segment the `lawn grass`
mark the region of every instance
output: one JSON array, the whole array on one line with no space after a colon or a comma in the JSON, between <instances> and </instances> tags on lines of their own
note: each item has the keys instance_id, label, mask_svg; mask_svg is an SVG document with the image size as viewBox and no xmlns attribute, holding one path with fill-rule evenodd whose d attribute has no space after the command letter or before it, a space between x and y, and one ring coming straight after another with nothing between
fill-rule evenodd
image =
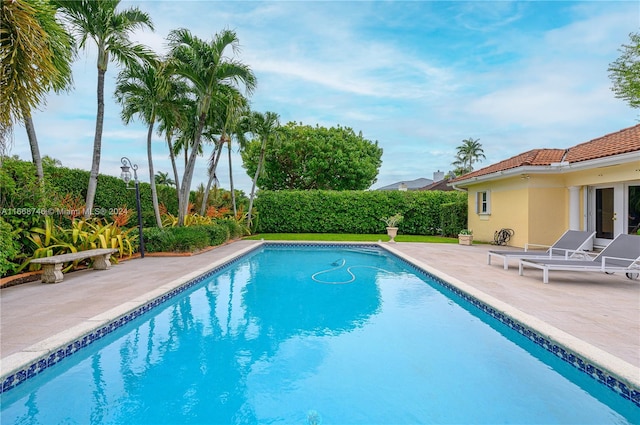
<instances>
[{"instance_id":1,"label":"lawn grass","mask_svg":"<svg viewBox=\"0 0 640 425\"><path fill-rule=\"evenodd\" d=\"M340 234L318 233L262 233L243 238L251 240L275 240L308 241L330 241L353 242L376 242L381 241L385 242L389 241L389 237L385 234ZM412 242L435 243L458 243L457 238L451 238L436 236L412 235L399 235L394 239L398 242Z\"/></svg>"}]
</instances>

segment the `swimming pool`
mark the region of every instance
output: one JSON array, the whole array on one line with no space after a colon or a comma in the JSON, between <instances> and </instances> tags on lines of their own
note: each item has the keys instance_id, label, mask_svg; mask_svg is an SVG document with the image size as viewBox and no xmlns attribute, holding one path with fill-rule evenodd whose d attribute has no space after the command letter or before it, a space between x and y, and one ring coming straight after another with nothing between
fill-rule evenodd
<instances>
[{"instance_id":1,"label":"swimming pool","mask_svg":"<svg viewBox=\"0 0 640 425\"><path fill-rule=\"evenodd\" d=\"M516 333L410 265L373 247L296 247L267 245L179 293L152 311L138 317L2 396L2 423L18 423L26 417L42 423L335 423L632 423L638 419L638 408L522 335Z\"/></svg>"}]
</instances>

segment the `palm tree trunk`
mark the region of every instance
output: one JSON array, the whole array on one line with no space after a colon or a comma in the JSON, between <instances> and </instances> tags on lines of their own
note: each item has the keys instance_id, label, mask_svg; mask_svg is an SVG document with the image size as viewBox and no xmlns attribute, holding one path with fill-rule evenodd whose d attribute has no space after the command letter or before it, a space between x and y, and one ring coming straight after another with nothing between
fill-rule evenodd
<instances>
[{"instance_id":1,"label":"palm tree trunk","mask_svg":"<svg viewBox=\"0 0 640 425\"><path fill-rule=\"evenodd\" d=\"M230 187L234 218L235 220L237 217L237 213L235 193L233 181L232 169L231 148L231 138L228 138L228 155L229 169Z\"/></svg>"},{"instance_id":2,"label":"palm tree trunk","mask_svg":"<svg viewBox=\"0 0 640 425\"><path fill-rule=\"evenodd\" d=\"M170 133L167 133L166 138L171 162L174 175L174 180L176 188L176 193L179 194L180 190L180 182L177 168L175 155ZM178 195L179 207L180 209L180 198Z\"/></svg>"},{"instance_id":3,"label":"palm tree trunk","mask_svg":"<svg viewBox=\"0 0 640 425\"><path fill-rule=\"evenodd\" d=\"M40 154L38 142L35 130L30 112L24 108L23 109L24 122L30 146L32 156L32 160L36 168L37 176L41 188L44 182L44 175L41 155Z\"/></svg>"},{"instance_id":4,"label":"palm tree trunk","mask_svg":"<svg viewBox=\"0 0 640 425\"><path fill-rule=\"evenodd\" d=\"M152 198L152 202L157 226L161 229L163 227L160 215L158 201L157 196L157 192L155 180L155 176L153 164L152 153L152 146L151 144L153 128L155 119L153 117L150 121L147 137L147 151L149 168L150 182Z\"/></svg>"},{"instance_id":5,"label":"palm tree trunk","mask_svg":"<svg viewBox=\"0 0 640 425\"><path fill-rule=\"evenodd\" d=\"M200 117L194 140L194 144L183 174L182 184L180 188L179 195L182 201L182 207L179 212L178 219L178 225L183 227L187 211L191 184L195 166L196 159L201 141L201 137L205 122L206 116L204 112Z\"/></svg>"},{"instance_id":6,"label":"palm tree trunk","mask_svg":"<svg viewBox=\"0 0 640 425\"><path fill-rule=\"evenodd\" d=\"M97 179L99 174L99 170L101 153L101 141L103 129L104 113L104 83L106 70L98 69L97 100L97 112L95 133L93 149L92 164L86 198L84 217L89 218L92 213L97 186Z\"/></svg>"},{"instance_id":7,"label":"palm tree trunk","mask_svg":"<svg viewBox=\"0 0 640 425\"><path fill-rule=\"evenodd\" d=\"M204 216L208 205L208 199L210 191L211 185L216 175L217 166L221 155L222 149L222 143L219 143L216 147L214 154L215 156L213 163L209 171L209 177L207 185L204 193L202 205L200 214Z\"/></svg>"},{"instance_id":8,"label":"palm tree trunk","mask_svg":"<svg viewBox=\"0 0 640 425\"><path fill-rule=\"evenodd\" d=\"M257 184L257 180L259 176L264 158L266 147L266 137L262 142L261 146L261 150L259 160L257 166L256 172L253 179L251 192L250 196L249 205L247 216L247 226L251 229L252 221L252 212L253 204L255 196L255 189Z\"/></svg>"}]
</instances>

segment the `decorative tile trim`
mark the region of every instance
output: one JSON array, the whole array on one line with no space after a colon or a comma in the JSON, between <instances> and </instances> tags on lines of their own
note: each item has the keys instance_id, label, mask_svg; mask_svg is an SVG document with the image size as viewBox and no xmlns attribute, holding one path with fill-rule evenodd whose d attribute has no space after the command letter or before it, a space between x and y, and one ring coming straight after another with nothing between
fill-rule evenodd
<instances>
[{"instance_id":1,"label":"decorative tile trim","mask_svg":"<svg viewBox=\"0 0 640 425\"><path fill-rule=\"evenodd\" d=\"M416 272L430 279L507 326L612 390L624 398L631 401L640 408L640 389L629 387L615 376L590 363L564 347L540 335L533 330L454 286L440 278L431 274L405 259L381 248L377 244L329 243L274 243L266 242L248 252L212 269L125 315L37 360L28 366L5 378L0 389L0 393L7 392L62 360L88 346L189 289L215 274L227 268L264 247L324 247L329 248L344 247L375 248L393 257L412 268Z\"/></svg>"},{"instance_id":2,"label":"decorative tile trim","mask_svg":"<svg viewBox=\"0 0 640 425\"><path fill-rule=\"evenodd\" d=\"M253 249L216 267L154 299L128 313L48 354L26 366L22 369L4 378L0 389L0 395L14 388L64 359L74 354L145 314L205 280L213 275L226 269L240 260L260 249L260 244Z\"/></svg>"},{"instance_id":3,"label":"decorative tile trim","mask_svg":"<svg viewBox=\"0 0 640 425\"><path fill-rule=\"evenodd\" d=\"M553 341L539 334L534 330L508 316L489 305L466 293L450 283L424 270L407 260L391 252L387 252L418 273L428 278L471 304L483 312L507 326L579 370L612 390L619 395L640 407L640 389L629 386L610 373L582 358L578 355Z\"/></svg>"}]
</instances>

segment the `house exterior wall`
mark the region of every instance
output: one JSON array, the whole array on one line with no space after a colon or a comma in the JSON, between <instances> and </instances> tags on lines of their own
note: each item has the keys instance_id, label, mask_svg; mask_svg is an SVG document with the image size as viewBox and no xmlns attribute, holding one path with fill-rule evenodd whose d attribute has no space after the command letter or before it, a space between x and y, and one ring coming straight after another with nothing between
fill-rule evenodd
<instances>
[{"instance_id":1,"label":"house exterior wall","mask_svg":"<svg viewBox=\"0 0 640 425\"><path fill-rule=\"evenodd\" d=\"M562 186L552 185L545 187L537 187L529 189L529 218L528 223L529 231L528 233L529 237L526 243L549 245L553 244L568 228L568 190Z\"/></svg>"},{"instance_id":2,"label":"house exterior wall","mask_svg":"<svg viewBox=\"0 0 640 425\"><path fill-rule=\"evenodd\" d=\"M638 161L629 163L577 171L564 174L564 181L566 186L582 186L603 184L610 183L615 183L629 181L640 180L640 158Z\"/></svg>"},{"instance_id":3,"label":"house exterior wall","mask_svg":"<svg viewBox=\"0 0 640 425\"><path fill-rule=\"evenodd\" d=\"M468 192L468 210L469 216L468 227L473 230L475 240L492 243L495 231L504 228L512 228L515 234L508 245L523 247L526 243L549 245L558 239L569 227L569 187L579 187L579 229L587 229L587 221L585 200L588 186L613 183L640 181L640 161L603 167L595 167L588 169L551 174L547 169L544 174L525 174L497 180L491 180L467 186ZM476 212L476 193L486 191L490 194L490 214L480 214Z\"/></svg>"},{"instance_id":4,"label":"house exterior wall","mask_svg":"<svg viewBox=\"0 0 640 425\"><path fill-rule=\"evenodd\" d=\"M499 180L471 186L468 189L468 222L468 227L473 231L474 239L483 242L492 242L494 238L494 233L503 228L513 229L515 233L509 244L516 246L520 243L524 244L528 237L528 220L529 200L527 190L527 183L518 177L509 179ZM477 214L476 209L476 200L477 192L488 191L490 198L490 214Z\"/></svg>"}]
</instances>

